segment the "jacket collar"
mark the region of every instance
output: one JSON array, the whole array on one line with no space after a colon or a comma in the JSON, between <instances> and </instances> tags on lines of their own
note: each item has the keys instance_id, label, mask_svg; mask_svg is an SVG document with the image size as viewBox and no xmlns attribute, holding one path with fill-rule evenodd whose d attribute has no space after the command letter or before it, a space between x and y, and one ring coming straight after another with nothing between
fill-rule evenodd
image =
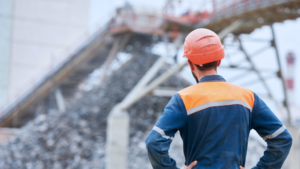
<instances>
[{"instance_id":1,"label":"jacket collar","mask_svg":"<svg viewBox=\"0 0 300 169\"><path fill-rule=\"evenodd\" d=\"M218 75L206 75L208 76L204 76L204 77L200 79L199 83L205 82L209 82L222 81L226 81L222 76Z\"/></svg>"}]
</instances>

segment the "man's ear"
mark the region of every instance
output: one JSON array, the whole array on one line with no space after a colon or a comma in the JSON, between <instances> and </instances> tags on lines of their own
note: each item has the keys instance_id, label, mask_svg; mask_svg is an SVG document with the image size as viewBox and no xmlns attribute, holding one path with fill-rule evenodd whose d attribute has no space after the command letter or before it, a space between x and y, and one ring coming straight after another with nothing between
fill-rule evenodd
<instances>
[{"instance_id":1,"label":"man's ear","mask_svg":"<svg viewBox=\"0 0 300 169\"><path fill-rule=\"evenodd\" d=\"M221 63L221 60L219 60L217 64L217 67L219 67Z\"/></svg>"},{"instance_id":2,"label":"man's ear","mask_svg":"<svg viewBox=\"0 0 300 169\"><path fill-rule=\"evenodd\" d=\"M188 59L188 63L190 67L191 71L194 71L195 67L195 65L189 60Z\"/></svg>"}]
</instances>

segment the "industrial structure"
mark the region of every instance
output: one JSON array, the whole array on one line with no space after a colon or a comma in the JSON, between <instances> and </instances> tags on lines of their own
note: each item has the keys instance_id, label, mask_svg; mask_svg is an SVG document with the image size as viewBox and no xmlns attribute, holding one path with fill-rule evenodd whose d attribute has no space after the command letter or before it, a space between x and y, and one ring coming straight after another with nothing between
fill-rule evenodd
<instances>
[{"instance_id":1,"label":"industrial structure","mask_svg":"<svg viewBox=\"0 0 300 169\"><path fill-rule=\"evenodd\" d=\"M267 96L285 108L287 115L285 121L288 126L292 126L293 122L288 104L288 94L292 85L291 76L286 83L282 72L282 68L277 47L274 27L274 23L296 18L300 17L300 0L225 0L221 1L215 0L207 0L202 10L197 13L188 12L179 16L171 14L168 9L172 7L172 1L168 1L161 16L150 13L136 11L133 7L128 4L124 7L117 10L116 15L114 16L92 36L84 34L81 42L81 46L73 51L65 51L65 57L48 70L46 74L38 79L23 90L12 100L4 107L0 109L0 126L8 128L21 127L29 121L33 119L39 105L46 101L50 95L54 93L59 110L64 112L65 106L65 101L73 97L75 91L80 83L92 72L101 66L103 73L100 80L104 81L107 75L106 72L114 59L119 52L130 52L135 51L148 52L153 45L161 42L165 43L169 50L177 51L182 45L185 35L196 28L203 27L210 29L218 33L219 37L223 39L229 34L234 37L234 41L239 45L238 49L244 54L245 60L251 67L243 67L232 64L224 68L247 71L236 77L232 78L229 82L233 81L254 72L258 78L248 83L261 83L267 92ZM172 57L170 51L164 56L160 57L153 65L144 76L128 94L123 101L114 107L111 112L108 119L107 156L107 169L111 169L116 168L121 169L126 168L127 154L127 147L129 120L130 119L125 110L145 96L151 94L162 96L171 96L179 89L167 88L159 88L159 85L171 76L184 68L188 64L174 62L173 67L162 74L158 78L153 79L168 58ZM264 47L250 55L243 45L242 41L241 34L248 34L265 25L270 25L273 38L270 42L270 46ZM257 68L253 60L254 56L269 48L274 48L278 70L265 77L263 73L270 70L262 70ZM282 88L285 98L282 102L278 102L274 97L267 82L270 77L279 79L283 87ZM299 138L298 129L291 129L295 141L299 143ZM290 163L294 164L289 167L294 168L300 165L296 160L289 159ZM299 158L299 146L291 158ZM290 65L292 56L289 55L288 62ZM114 162L117 157L118 163Z\"/></svg>"}]
</instances>

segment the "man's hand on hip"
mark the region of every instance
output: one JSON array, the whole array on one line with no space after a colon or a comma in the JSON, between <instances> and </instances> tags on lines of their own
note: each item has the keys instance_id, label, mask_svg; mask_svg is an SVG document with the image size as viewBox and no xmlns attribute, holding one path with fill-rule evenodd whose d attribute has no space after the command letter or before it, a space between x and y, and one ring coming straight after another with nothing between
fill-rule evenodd
<instances>
[{"instance_id":1,"label":"man's hand on hip","mask_svg":"<svg viewBox=\"0 0 300 169\"><path fill-rule=\"evenodd\" d=\"M192 162L188 167L185 166L180 169L192 169L197 163L197 161ZM239 165L239 169L244 169L244 167L240 166Z\"/></svg>"},{"instance_id":2,"label":"man's hand on hip","mask_svg":"<svg viewBox=\"0 0 300 169\"><path fill-rule=\"evenodd\" d=\"M185 166L180 169L192 169L197 163L197 161L192 162L188 167Z\"/></svg>"}]
</instances>

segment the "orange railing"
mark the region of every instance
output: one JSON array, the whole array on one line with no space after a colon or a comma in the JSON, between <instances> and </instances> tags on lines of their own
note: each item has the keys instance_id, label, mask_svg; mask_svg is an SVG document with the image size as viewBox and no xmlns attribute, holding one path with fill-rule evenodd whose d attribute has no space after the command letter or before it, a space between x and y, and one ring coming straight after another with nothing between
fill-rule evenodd
<instances>
[{"instance_id":1,"label":"orange railing","mask_svg":"<svg viewBox=\"0 0 300 169\"><path fill-rule=\"evenodd\" d=\"M169 1L169 3L165 6L164 11L164 15L168 17L175 18L185 18L185 21L189 21L191 23L196 23L198 22L204 24L212 23L216 21L228 18L242 14L248 12L270 7L276 5L282 4L293 1L295 0L204 0L197 3L200 7L197 11L193 10L188 10L181 14L176 14L169 11L175 11L173 1ZM197 5L196 3L191 5ZM169 10L170 7L173 10ZM177 6L181 7L180 5Z\"/></svg>"},{"instance_id":2,"label":"orange railing","mask_svg":"<svg viewBox=\"0 0 300 169\"><path fill-rule=\"evenodd\" d=\"M210 14L208 20L208 23L211 23L220 20L233 17L233 16L237 16L242 14L245 13L258 10L258 9L262 9L274 6L275 5L280 5L294 0L213 0L212 2L211 0L212 9L213 9ZM199 19L201 21L204 19ZM205 17L204 21L205 19L207 20Z\"/></svg>"}]
</instances>

